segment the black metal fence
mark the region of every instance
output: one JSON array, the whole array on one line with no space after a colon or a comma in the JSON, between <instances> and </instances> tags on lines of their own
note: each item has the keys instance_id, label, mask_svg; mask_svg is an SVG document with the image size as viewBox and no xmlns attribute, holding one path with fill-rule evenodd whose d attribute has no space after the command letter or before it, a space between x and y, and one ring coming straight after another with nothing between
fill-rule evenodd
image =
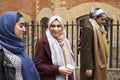
<instances>
[{"instance_id":1,"label":"black metal fence","mask_svg":"<svg viewBox=\"0 0 120 80\"><path fill-rule=\"evenodd\" d=\"M120 27L119 21L116 22L118 23L113 23L113 21L114 20L110 19L110 23L108 25L107 23L108 29L108 35L109 47L110 51L109 66L110 68L115 67L117 68L120 67L120 50L119 52L120 45L120 41L119 37L120 37L119 33L120 29L119 27ZM28 53L33 60L34 56L34 52L36 41L38 41L45 32L46 28L47 30L47 25L39 24L38 23L36 24L35 25L34 21L30 21L32 22L26 23L26 30L27 30L26 34L24 38L25 48ZM79 23L75 24L72 22L70 23L66 22L65 27L66 27L67 37L68 38L71 45L71 47L75 55L76 62L76 66L79 66L80 62L80 55L78 51L77 50L79 42L80 37L78 36L82 35L80 33L81 29L80 31L81 28Z\"/></svg>"},{"instance_id":2,"label":"black metal fence","mask_svg":"<svg viewBox=\"0 0 120 80\"><path fill-rule=\"evenodd\" d=\"M120 29L120 25L118 19L116 24L113 23L113 19L111 19L110 22L110 43L109 41L110 47L110 68L114 67L118 68L119 67L120 69L120 38L119 40L120 34L119 36Z\"/></svg>"}]
</instances>

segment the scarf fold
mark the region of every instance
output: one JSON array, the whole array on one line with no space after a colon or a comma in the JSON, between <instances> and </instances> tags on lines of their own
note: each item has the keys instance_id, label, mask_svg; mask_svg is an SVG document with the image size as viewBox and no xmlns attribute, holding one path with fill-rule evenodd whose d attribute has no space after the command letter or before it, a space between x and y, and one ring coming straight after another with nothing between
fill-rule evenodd
<instances>
[{"instance_id":1,"label":"scarf fold","mask_svg":"<svg viewBox=\"0 0 120 80\"><path fill-rule=\"evenodd\" d=\"M61 46L64 56L65 60L66 64L65 62L66 66L69 64L71 64L70 55L69 56L69 51L67 47L67 44L65 43Z\"/></svg>"},{"instance_id":2,"label":"scarf fold","mask_svg":"<svg viewBox=\"0 0 120 80\"><path fill-rule=\"evenodd\" d=\"M57 40L59 44L62 49L65 61L65 62L66 67L69 63L71 66L71 62L68 48L66 43L65 38L66 34L65 36L65 31L63 31L63 32L59 37L58 35Z\"/></svg>"},{"instance_id":3,"label":"scarf fold","mask_svg":"<svg viewBox=\"0 0 120 80\"><path fill-rule=\"evenodd\" d=\"M94 53L95 57L95 80L101 80L102 77L104 77L104 80L107 80L107 75L104 75L103 72L107 74L106 70L107 64L108 49L106 41L104 40L106 40L105 36L106 38L105 33L101 32L100 27L94 19L89 19L89 20L91 23L93 27L94 41L94 51L95 55ZM102 25L102 29L105 29L103 27ZM106 30L101 30L104 31Z\"/></svg>"},{"instance_id":4,"label":"scarf fold","mask_svg":"<svg viewBox=\"0 0 120 80\"><path fill-rule=\"evenodd\" d=\"M108 58L110 54L109 53L107 41L106 36L106 34L103 34L103 37L102 35L105 48L107 57Z\"/></svg>"}]
</instances>

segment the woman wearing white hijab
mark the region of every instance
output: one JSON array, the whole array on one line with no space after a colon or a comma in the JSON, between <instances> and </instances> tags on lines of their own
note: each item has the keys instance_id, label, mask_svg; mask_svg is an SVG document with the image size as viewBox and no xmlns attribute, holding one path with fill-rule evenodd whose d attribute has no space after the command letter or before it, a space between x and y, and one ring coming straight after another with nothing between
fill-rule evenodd
<instances>
[{"instance_id":1,"label":"woman wearing white hijab","mask_svg":"<svg viewBox=\"0 0 120 80\"><path fill-rule=\"evenodd\" d=\"M80 69L81 73L80 72L81 76L81 80L107 80L107 58L109 54L108 51L106 36L107 33L104 28L103 23L105 23L106 17L107 17L106 13L103 9L99 8L93 8L92 10L91 8L90 14L90 18L84 28L83 31L81 39L81 71Z\"/></svg>"},{"instance_id":2,"label":"woman wearing white hijab","mask_svg":"<svg viewBox=\"0 0 120 80\"><path fill-rule=\"evenodd\" d=\"M41 80L75 80L75 71L74 60L74 56L69 43L66 37L66 33L64 25L61 17L59 16L52 16L49 21L48 24L48 29L47 29L45 34L36 44L36 49L35 47L36 52L35 53L35 57L34 62L41 77Z\"/></svg>"}]
</instances>

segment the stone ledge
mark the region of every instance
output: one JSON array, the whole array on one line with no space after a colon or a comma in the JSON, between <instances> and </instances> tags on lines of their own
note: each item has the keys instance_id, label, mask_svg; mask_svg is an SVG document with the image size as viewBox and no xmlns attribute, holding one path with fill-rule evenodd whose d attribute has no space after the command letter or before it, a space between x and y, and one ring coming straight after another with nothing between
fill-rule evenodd
<instances>
[{"instance_id":1,"label":"stone ledge","mask_svg":"<svg viewBox=\"0 0 120 80\"><path fill-rule=\"evenodd\" d=\"M108 68L107 70L108 80L120 80L120 69L116 68ZM80 80L80 67L76 67L76 80Z\"/></svg>"},{"instance_id":2,"label":"stone ledge","mask_svg":"<svg viewBox=\"0 0 120 80\"><path fill-rule=\"evenodd\" d=\"M107 71L108 79L109 80L120 80L120 69L116 68L108 68L108 73Z\"/></svg>"}]
</instances>

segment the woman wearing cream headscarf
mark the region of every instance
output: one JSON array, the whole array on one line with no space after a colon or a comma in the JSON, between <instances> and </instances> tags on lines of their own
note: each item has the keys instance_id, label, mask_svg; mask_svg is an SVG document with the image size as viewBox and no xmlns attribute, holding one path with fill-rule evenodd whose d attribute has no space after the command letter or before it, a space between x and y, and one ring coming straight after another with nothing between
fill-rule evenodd
<instances>
[{"instance_id":1,"label":"woman wearing cream headscarf","mask_svg":"<svg viewBox=\"0 0 120 80\"><path fill-rule=\"evenodd\" d=\"M91 8L90 14L90 18L84 28L83 31L81 39L81 74L80 72L81 76L81 80L107 80L107 57L109 56L107 44L106 35L107 33L104 28L103 23L105 23L106 17L107 17L106 13L103 9L97 8L93 8L92 10Z\"/></svg>"},{"instance_id":2,"label":"woman wearing cream headscarf","mask_svg":"<svg viewBox=\"0 0 120 80\"><path fill-rule=\"evenodd\" d=\"M48 24L48 29L47 29L45 34L36 44L36 49L35 47L36 52L35 53L35 57L34 61L38 71L41 77L41 80L75 80L75 71L74 60L74 56L69 43L66 37L66 33L64 25L61 17L59 16L52 16L49 21Z\"/></svg>"}]
</instances>

